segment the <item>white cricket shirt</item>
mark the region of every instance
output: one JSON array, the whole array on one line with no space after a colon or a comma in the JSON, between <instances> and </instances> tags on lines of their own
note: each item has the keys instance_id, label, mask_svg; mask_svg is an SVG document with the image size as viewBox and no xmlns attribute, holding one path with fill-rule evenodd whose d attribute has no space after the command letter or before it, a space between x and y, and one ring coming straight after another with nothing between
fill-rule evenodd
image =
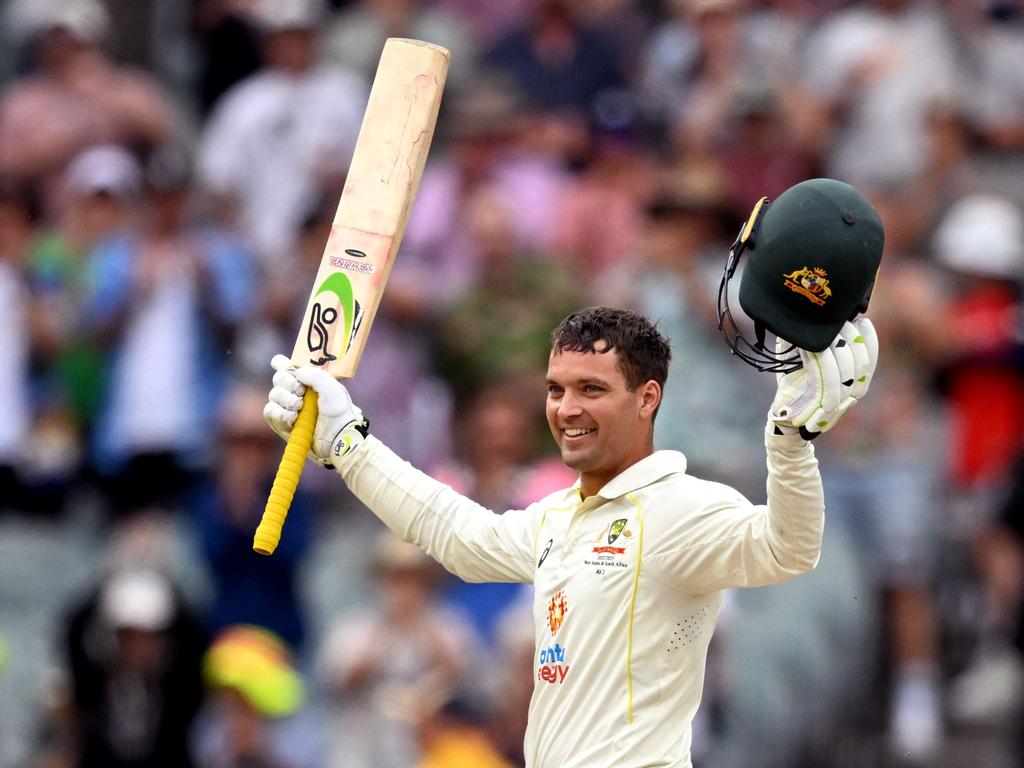
<instances>
[{"instance_id":1,"label":"white cricket shirt","mask_svg":"<svg viewBox=\"0 0 1024 768\"><path fill-rule=\"evenodd\" d=\"M412 467L371 436L338 467L350 489L399 536L418 545L465 581L514 581L534 583L535 679L525 746L528 768L686 768L690 767L690 725L701 698L707 650L725 588L773 584L815 567L825 519L822 487L812 446L798 437L766 434L768 464L767 505L753 505L731 488L687 475L684 455L673 451L657 451L624 471L593 496L583 501L576 486L553 494L524 509L496 515Z\"/></svg>"}]
</instances>

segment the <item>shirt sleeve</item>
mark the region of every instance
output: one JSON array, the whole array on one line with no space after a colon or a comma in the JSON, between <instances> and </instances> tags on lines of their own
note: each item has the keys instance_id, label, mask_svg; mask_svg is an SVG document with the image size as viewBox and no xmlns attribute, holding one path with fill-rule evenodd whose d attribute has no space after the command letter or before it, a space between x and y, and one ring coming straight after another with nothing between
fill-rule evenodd
<instances>
[{"instance_id":1,"label":"shirt sleeve","mask_svg":"<svg viewBox=\"0 0 1024 768\"><path fill-rule=\"evenodd\" d=\"M655 572L689 594L702 594L725 588L762 586L781 582L815 567L819 559L824 523L824 500L822 484L812 445L796 435L776 436L769 427L765 436L768 468L767 505L754 505L737 492L723 485L709 484L698 494L693 511L683 515L652 543L651 564Z\"/></svg>"},{"instance_id":2,"label":"shirt sleeve","mask_svg":"<svg viewBox=\"0 0 1024 768\"><path fill-rule=\"evenodd\" d=\"M533 507L496 514L430 477L396 455L371 434L359 448L338 466L338 471L352 492L398 536L419 546L452 573L465 581L533 582L534 556L536 532Z\"/></svg>"}]
</instances>

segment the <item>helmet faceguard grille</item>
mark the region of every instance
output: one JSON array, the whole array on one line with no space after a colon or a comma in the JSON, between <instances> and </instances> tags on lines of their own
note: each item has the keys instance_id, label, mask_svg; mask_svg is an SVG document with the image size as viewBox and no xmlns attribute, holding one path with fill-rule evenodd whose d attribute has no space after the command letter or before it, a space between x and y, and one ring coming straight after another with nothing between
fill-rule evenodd
<instances>
[{"instance_id":1,"label":"helmet faceguard grille","mask_svg":"<svg viewBox=\"0 0 1024 768\"><path fill-rule=\"evenodd\" d=\"M719 287L717 303L718 328L733 354L760 371L776 373L788 373L801 369L802 363L796 348L791 344L778 351L769 349L765 343L766 330L761 323L754 321L755 340L751 341L745 337L729 306L729 282L733 278L743 252L755 242L758 226L770 203L768 199L763 197L759 200L730 249Z\"/></svg>"}]
</instances>

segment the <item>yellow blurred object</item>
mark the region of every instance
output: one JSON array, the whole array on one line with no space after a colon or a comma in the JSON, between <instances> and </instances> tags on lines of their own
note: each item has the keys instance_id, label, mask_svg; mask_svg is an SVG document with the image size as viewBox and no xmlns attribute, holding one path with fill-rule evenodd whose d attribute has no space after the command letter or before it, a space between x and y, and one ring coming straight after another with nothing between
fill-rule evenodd
<instances>
[{"instance_id":1,"label":"yellow blurred object","mask_svg":"<svg viewBox=\"0 0 1024 768\"><path fill-rule=\"evenodd\" d=\"M6 639L0 634L0 677L1 679L6 669L7 658L8 656Z\"/></svg>"},{"instance_id":2,"label":"yellow blurred object","mask_svg":"<svg viewBox=\"0 0 1024 768\"><path fill-rule=\"evenodd\" d=\"M476 729L467 727L446 729L430 738L430 742L424 750L423 757L415 768L513 768L512 764L504 759L486 737Z\"/></svg>"},{"instance_id":3,"label":"yellow blurred object","mask_svg":"<svg viewBox=\"0 0 1024 768\"><path fill-rule=\"evenodd\" d=\"M301 706L305 697L305 686L294 666L289 648L276 635L259 627L242 625L228 628L218 636L205 657L203 670L206 681L211 687L235 690L260 714L274 718L285 717L295 713Z\"/></svg>"}]
</instances>

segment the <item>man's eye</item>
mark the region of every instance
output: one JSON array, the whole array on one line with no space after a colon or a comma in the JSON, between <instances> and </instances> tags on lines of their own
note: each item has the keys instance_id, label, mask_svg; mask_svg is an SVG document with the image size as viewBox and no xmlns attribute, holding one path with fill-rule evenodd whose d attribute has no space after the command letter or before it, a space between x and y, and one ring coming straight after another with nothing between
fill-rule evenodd
<instances>
[{"instance_id":1,"label":"man's eye","mask_svg":"<svg viewBox=\"0 0 1024 768\"><path fill-rule=\"evenodd\" d=\"M603 391L603 388L598 385L591 384L584 387L584 391L588 393L598 393Z\"/></svg>"},{"instance_id":2,"label":"man's eye","mask_svg":"<svg viewBox=\"0 0 1024 768\"><path fill-rule=\"evenodd\" d=\"M554 385L548 385L547 391L549 396L557 396L561 394L563 390L559 387Z\"/></svg>"}]
</instances>

